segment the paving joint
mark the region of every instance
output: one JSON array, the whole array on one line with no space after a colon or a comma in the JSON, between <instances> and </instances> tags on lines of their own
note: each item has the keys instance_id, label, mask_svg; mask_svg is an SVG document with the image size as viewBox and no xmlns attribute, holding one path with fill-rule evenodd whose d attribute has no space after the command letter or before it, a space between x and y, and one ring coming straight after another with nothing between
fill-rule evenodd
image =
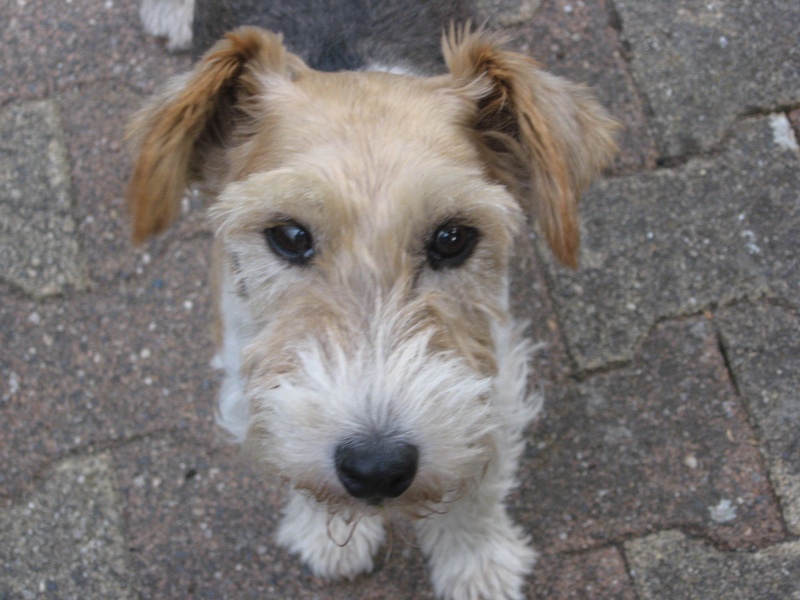
<instances>
[{"instance_id":1,"label":"paving joint","mask_svg":"<svg viewBox=\"0 0 800 600\"><path fill-rule=\"evenodd\" d=\"M576 362L567 345L567 352L574 367L570 372L570 376L577 384L586 381L597 375L611 374L618 370L630 367L639 351L645 343L660 327L670 324L702 319L708 322L713 322L713 314L718 311L749 303L766 301L770 298L765 293L759 293L752 297L746 295L729 299L723 302L715 302L699 307L694 310L661 315L655 318L650 326L637 341L632 352L633 358L612 360L598 366L583 368L578 367Z\"/></svg>"}]
</instances>

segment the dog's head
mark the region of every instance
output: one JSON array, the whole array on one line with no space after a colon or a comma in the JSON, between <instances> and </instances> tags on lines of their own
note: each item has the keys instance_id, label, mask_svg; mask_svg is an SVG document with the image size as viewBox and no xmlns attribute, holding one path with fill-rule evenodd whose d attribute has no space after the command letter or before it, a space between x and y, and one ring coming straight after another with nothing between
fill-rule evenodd
<instances>
[{"instance_id":1,"label":"dog's head","mask_svg":"<svg viewBox=\"0 0 800 600\"><path fill-rule=\"evenodd\" d=\"M449 74L427 78L378 72L321 73L311 69L284 48L278 35L245 27L230 34L207 53L193 72L179 79L136 118L131 129L140 149L129 193L137 241L165 229L175 217L182 193L190 181L201 178L216 198L210 212L225 259L224 273L244 314L246 344L241 354L249 404L248 437L278 472L320 498L343 504L355 499L412 506L440 500L480 475L491 455L492 439L519 408L520 387L524 388L524 344L514 339L507 309L507 267L513 239L528 213L536 217L555 255L569 267L577 264L579 237L577 208L580 192L613 155L612 129L616 125L585 89L541 71L529 58L503 50L486 34L452 30L443 43Z\"/></svg>"}]
</instances>

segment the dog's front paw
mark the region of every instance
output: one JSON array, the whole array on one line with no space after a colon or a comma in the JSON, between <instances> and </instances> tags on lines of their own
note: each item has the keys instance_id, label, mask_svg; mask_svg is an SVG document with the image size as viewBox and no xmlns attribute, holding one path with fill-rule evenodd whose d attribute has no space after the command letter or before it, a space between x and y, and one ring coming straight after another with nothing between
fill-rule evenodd
<instances>
[{"instance_id":1,"label":"dog's front paw","mask_svg":"<svg viewBox=\"0 0 800 600\"><path fill-rule=\"evenodd\" d=\"M444 600L519 600L523 599L522 588L525 577L531 570L538 554L528 545L528 540L520 529L504 519L482 537L469 539L458 535L441 537L436 548L430 555L430 563L434 588L438 597Z\"/></svg>"},{"instance_id":2,"label":"dog's front paw","mask_svg":"<svg viewBox=\"0 0 800 600\"><path fill-rule=\"evenodd\" d=\"M360 574L370 572L374 566L373 557L385 540L385 532L382 518L375 516L363 516L349 522L340 514L330 515L324 505L297 492L293 492L277 534L277 541L291 552L297 554L311 569L315 575L326 579L353 578Z\"/></svg>"}]
</instances>

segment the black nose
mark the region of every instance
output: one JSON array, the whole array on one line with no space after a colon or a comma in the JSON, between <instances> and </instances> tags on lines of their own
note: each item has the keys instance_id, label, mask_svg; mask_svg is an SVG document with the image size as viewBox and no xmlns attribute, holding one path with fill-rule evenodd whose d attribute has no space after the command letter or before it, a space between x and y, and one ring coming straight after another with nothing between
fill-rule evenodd
<instances>
[{"instance_id":1,"label":"black nose","mask_svg":"<svg viewBox=\"0 0 800 600\"><path fill-rule=\"evenodd\" d=\"M379 500L398 497L409 488L416 474L419 452L416 446L403 441L376 437L363 439L349 440L338 445L335 451L335 464L339 479L350 495L358 499Z\"/></svg>"}]
</instances>

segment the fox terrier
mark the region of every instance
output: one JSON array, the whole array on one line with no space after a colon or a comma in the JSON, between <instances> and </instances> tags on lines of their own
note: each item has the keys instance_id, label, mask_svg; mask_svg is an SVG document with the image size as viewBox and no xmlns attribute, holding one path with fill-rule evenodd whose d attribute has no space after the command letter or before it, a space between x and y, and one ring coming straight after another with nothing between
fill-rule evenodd
<instances>
[{"instance_id":1,"label":"fox terrier","mask_svg":"<svg viewBox=\"0 0 800 600\"><path fill-rule=\"evenodd\" d=\"M505 50L494 35L469 27L468 2L303 2L291 3L146 0L142 11L151 30L185 46L194 9L195 47L205 51L192 72L176 78L134 118L129 131L137 151L129 194L136 242L165 230L176 217L186 186L200 181L209 195L220 366L223 370L217 422L269 471L287 482L290 496L276 538L322 578L351 578L371 570L389 519L397 516L412 519L438 597L449 599L517 600L536 556L524 531L510 520L503 502L513 485L526 427L541 407L540 397L526 391L530 346L509 311L509 264L514 238L534 218L558 261L575 268L579 246L578 197L587 184L613 158L615 122L584 87L545 72L529 57ZM234 20L249 25L221 34ZM206 50L209 38L222 38Z\"/></svg>"}]
</instances>

